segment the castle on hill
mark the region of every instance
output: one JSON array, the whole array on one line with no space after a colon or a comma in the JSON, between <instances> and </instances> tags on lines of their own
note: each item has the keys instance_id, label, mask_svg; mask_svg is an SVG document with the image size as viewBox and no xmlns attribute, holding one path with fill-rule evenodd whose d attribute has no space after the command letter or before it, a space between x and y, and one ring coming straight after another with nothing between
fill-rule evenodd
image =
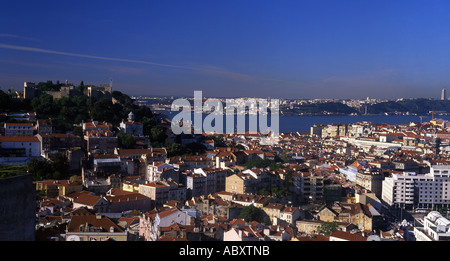
<instances>
[{"instance_id":1,"label":"castle on hill","mask_svg":"<svg viewBox=\"0 0 450 261\"><path fill-rule=\"evenodd\" d=\"M35 82L24 82L24 86L23 97L25 99L32 99L40 96L44 94L50 94L54 99L58 99L64 97L70 98L72 97L84 95L90 97L97 98L97 99L101 98L112 99L112 93L113 91L112 84L108 85L100 85L99 87L95 86L87 86L83 91L77 90L74 86L67 83L61 86L59 90L55 91L42 91L37 88Z\"/></svg>"}]
</instances>

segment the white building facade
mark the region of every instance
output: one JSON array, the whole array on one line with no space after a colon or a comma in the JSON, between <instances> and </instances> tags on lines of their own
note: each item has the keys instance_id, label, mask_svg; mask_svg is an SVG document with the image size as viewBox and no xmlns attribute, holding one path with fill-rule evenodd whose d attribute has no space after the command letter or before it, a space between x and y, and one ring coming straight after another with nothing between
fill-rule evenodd
<instances>
[{"instance_id":1,"label":"white building facade","mask_svg":"<svg viewBox=\"0 0 450 261\"><path fill-rule=\"evenodd\" d=\"M450 165L435 165L430 168L430 173L424 174L420 174L405 172L401 174L394 174L390 177L385 178L382 187L382 199L385 204L389 206L395 206L403 208L426 209L431 209L435 207L442 207L446 208L450 207Z\"/></svg>"},{"instance_id":2,"label":"white building facade","mask_svg":"<svg viewBox=\"0 0 450 261\"><path fill-rule=\"evenodd\" d=\"M36 136L0 136L0 164L19 165L27 164L27 163L31 158L40 157L41 148L41 144L39 140Z\"/></svg>"},{"instance_id":3,"label":"white building facade","mask_svg":"<svg viewBox=\"0 0 450 261\"><path fill-rule=\"evenodd\" d=\"M446 218L442 216L439 212L435 211L431 211L429 214L424 217L423 227L414 227L414 235L417 241L450 241L450 221Z\"/></svg>"}]
</instances>

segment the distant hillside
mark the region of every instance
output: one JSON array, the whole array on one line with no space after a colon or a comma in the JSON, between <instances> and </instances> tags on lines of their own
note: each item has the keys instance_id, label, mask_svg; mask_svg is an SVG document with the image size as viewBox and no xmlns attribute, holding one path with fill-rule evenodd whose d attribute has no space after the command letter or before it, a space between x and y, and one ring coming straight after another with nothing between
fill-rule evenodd
<instances>
[{"instance_id":1,"label":"distant hillside","mask_svg":"<svg viewBox=\"0 0 450 261\"><path fill-rule=\"evenodd\" d=\"M408 99L396 101L391 101L383 102L367 106L367 114L382 114L386 113L390 114L399 113L403 113L420 114L424 115L430 113L430 111L442 111L450 113L450 100L437 100L421 98L416 99ZM283 112L286 115L290 114L295 115L305 114L309 115L322 114L350 114L354 113L359 114L366 114L366 109L364 106L359 109L347 106L348 105L338 102L327 102L323 103L315 103L303 104L290 109L284 109Z\"/></svg>"},{"instance_id":2,"label":"distant hillside","mask_svg":"<svg viewBox=\"0 0 450 261\"><path fill-rule=\"evenodd\" d=\"M372 105L367 107L367 113L371 114L388 113L400 112L404 113L408 112L411 113L422 114L426 114L433 110L437 111L441 111L450 112L450 100L437 100L425 99L421 98L419 99L410 99L399 101L392 101L384 102Z\"/></svg>"},{"instance_id":3,"label":"distant hillside","mask_svg":"<svg viewBox=\"0 0 450 261\"><path fill-rule=\"evenodd\" d=\"M357 110L342 103L338 102L326 102L324 103L317 103L303 104L292 109L285 111L284 110L285 114L321 114L325 114L329 113L334 114L345 114L358 113L358 111Z\"/></svg>"}]
</instances>

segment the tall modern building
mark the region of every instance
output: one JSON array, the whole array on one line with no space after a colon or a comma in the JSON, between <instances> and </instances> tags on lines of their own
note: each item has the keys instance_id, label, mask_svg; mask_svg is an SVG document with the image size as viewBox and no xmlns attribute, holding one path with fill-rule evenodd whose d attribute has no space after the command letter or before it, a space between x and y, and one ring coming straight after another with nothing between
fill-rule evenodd
<instances>
[{"instance_id":1,"label":"tall modern building","mask_svg":"<svg viewBox=\"0 0 450 261\"><path fill-rule=\"evenodd\" d=\"M382 200L386 207L397 207L409 209L432 209L435 207L446 208L450 207L450 165L435 165L430 168L430 172L425 174L420 174L404 172L403 174L394 174L390 177L386 177L382 185Z\"/></svg>"},{"instance_id":2,"label":"tall modern building","mask_svg":"<svg viewBox=\"0 0 450 261\"><path fill-rule=\"evenodd\" d=\"M447 99L446 94L446 90L444 87L441 92L441 100L446 100Z\"/></svg>"}]
</instances>

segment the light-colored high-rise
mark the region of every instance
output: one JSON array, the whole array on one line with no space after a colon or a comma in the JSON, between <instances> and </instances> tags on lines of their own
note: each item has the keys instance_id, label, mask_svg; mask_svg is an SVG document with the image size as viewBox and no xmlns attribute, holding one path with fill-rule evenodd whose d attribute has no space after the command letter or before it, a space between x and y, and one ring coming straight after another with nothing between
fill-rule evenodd
<instances>
[{"instance_id":1,"label":"light-colored high-rise","mask_svg":"<svg viewBox=\"0 0 450 261\"><path fill-rule=\"evenodd\" d=\"M385 178L382 187L382 201L388 206L406 208L430 209L434 207L450 207L450 165L435 165L430 168L430 173L424 174L407 173L399 174L394 174L390 177Z\"/></svg>"}]
</instances>

